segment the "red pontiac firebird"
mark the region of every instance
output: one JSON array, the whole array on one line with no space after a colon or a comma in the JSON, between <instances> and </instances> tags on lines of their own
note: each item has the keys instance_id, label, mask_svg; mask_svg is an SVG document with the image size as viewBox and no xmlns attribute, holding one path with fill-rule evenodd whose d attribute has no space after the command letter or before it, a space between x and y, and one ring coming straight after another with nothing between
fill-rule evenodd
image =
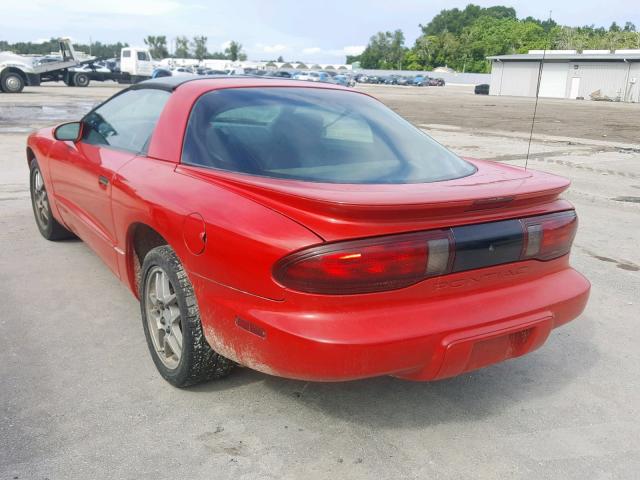
<instances>
[{"instance_id":1,"label":"red pontiac firebird","mask_svg":"<svg viewBox=\"0 0 640 480\"><path fill-rule=\"evenodd\" d=\"M122 91L89 112L82 120L39 131L29 137L27 150L33 211L42 236L54 241L74 235L85 241L140 300L143 327L153 361L163 377L177 387L227 375L236 363L270 374L306 380L333 381L388 375L415 380L432 380L450 377L530 352L543 344L552 330L579 316L586 304L591 284L569 265L569 254L578 223L573 205L558 197L570 184L563 178L497 163L459 158L370 96L334 85L251 77L170 77L143 82Z\"/></svg>"}]
</instances>

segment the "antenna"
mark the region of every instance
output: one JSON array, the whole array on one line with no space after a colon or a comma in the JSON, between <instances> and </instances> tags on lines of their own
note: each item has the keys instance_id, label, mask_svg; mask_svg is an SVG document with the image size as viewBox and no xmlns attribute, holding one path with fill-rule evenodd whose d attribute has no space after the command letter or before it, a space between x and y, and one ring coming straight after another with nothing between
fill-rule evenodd
<instances>
[{"instance_id":1,"label":"antenna","mask_svg":"<svg viewBox=\"0 0 640 480\"><path fill-rule=\"evenodd\" d=\"M525 172L527 169L530 152L536 117L538 104L542 73L547 50L549 46L550 47L551 29L549 24L549 30L545 47L543 51L543 55L540 63L537 82L535 103L530 132L525 163ZM550 22L552 18L552 10L550 10L549 17Z\"/></svg>"}]
</instances>

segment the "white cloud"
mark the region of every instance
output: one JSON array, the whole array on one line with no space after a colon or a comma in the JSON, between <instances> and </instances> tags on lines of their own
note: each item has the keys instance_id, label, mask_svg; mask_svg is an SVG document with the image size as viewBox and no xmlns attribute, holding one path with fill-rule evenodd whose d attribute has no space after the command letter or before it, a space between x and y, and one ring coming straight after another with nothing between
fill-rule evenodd
<instances>
[{"instance_id":1,"label":"white cloud","mask_svg":"<svg viewBox=\"0 0 640 480\"><path fill-rule=\"evenodd\" d=\"M342 50L344 55L358 55L362 54L366 47L362 45L357 45L359 46L344 46Z\"/></svg>"},{"instance_id":2,"label":"white cloud","mask_svg":"<svg viewBox=\"0 0 640 480\"><path fill-rule=\"evenodd\" d=\"M366 46L346 46L341 49L323 49L319 47L311 47L302 49L303 54L311 56L317 56L321 55L325 57L343 57L350 55L357 55L361 54L364 50Z\"/></svg>"},{"instance_id":3,"label":"white cloud","mask_svg":"<svg viewBox=\"0 0 640 480\"><path fill-rule=\"evenodd\" d=\"M277 53L282 52L288 50L287 46L282 44L266 45L259 43L256 46L261 50L266 53Z\"/></svg>"},{"instance_id":4,"label":"white cloud","mask_svg":"<svg viewBox=\"0 0 640 480\"><path fill-rule=\"evenodd\" d=\"M133 2L129 0L111 0L95 2L89 1L65 0L33 0L31 8L47 12L52 10L57 11L64 11L83 14L128 15L157 16L173 12L183 6L181 2L174 0L137 0Z\"/></svg>"}]
</instances>

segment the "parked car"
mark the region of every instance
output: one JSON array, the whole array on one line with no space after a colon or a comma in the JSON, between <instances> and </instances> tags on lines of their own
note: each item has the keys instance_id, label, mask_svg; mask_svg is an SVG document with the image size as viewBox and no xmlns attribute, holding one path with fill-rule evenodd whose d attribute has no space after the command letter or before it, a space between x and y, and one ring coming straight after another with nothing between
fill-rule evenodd
<instances>
[{"instance_id":1,"label":"parked car","mask_svg":"<svg viewBox=\"0 0 640 480\"><path fill-rule=\"evenodd\" d=\"M172 72L170 69L162 67L157 67L153 70L152 74L152 78L155 78L168 77L172 76Z\"/></svg>"},{"instance_id":2,"label":"parked car","mask_svg":"<svg viewBox=\"0 0 640 480\"><path fill-rule=\"evenodd\" d=\"M334 77L333 78L334 83L344 86L349 87L355 86L355 82L351 78L346 75L342 74L339 74Z\"/></svg>"},{"instance_id":3,"label":"parked car","mask_svg":"<svg viewBox=\"0 0 640 480\"><path fill-rule=\"evenodd\" d=\"M271 76L283 78L292 78L292 74L290 72L281 70L282 71L276 71L271 73Z\"/></svg>"},{"instance_id":4,"label":"parked car","mask_svg":"<svg viewBox=\"0 0 640 480\"><path fill-rule=\"evenodd\" d=\"M443 86L446 84L445 83L444 79L440 78L434 78L428 77L428 85L431 86Z\"/></svg>"},{"instance_id":5,"label":"parked car","mask_svg":"<svg viewBox=\"0 0 640 480\"><path fill-rule=\"evenodd\" d=\"M413 83L413 77L407 76L400 76L397 80L396 84L399 85L405 86Z\"/></svg>"},{"instance_id":6,"label":"parked car","mask_svg":"<svg viewBox=\"0 0 640 480\"><path fill-rule=\"evenodd\" d=\"M382 83L389 85L397 85L398 83L398 79L401 77L398 75L390 75L386 77L384 77L384 82Z\"/></svg>"},{"instance_id":7,"label":"parked car","mask_svg":"<svg viewBox=\"0 0 640 480\"><path fill-rule=\"evenodd\" d=\"M576 212L569 202L559 197L570 181L550 174L490 161L461 159L369 95L319 82L305 86L286 79L193 76L158 78L124 89L77 121L39 130L28 137L26 151L35 224L45 239L58 240L75 235L84 240L140 300L142 324L152 359L163 378L180 387L227 375L236 363L273 375L316 381L334 381L388 375L415 380L441 379L528 353L543 344L551 330L577 317L586 306L590 282L569 266L569 254L577 227ZM60 303L75 293L60 291ZM73 351L73 337L64 348Z\"/></svg>"},{"instance_id":8,"label":"parked car","mask_svg":"<svg viewBox=\"0 0 640 480\"><path fill-rule=\"evenodd\" d=\"M327 82L331 77L325 72L311 71L306 72L300 72L293 77L298 80L303 80L317 82Z\"/></svg>"},{"instance_id":9,"label":"parked car","mask_svg":"<svg viewBox=\"0 0 640 480\"><path fill-rule=\"evenodd\" d=\"M190 67L176 67L171 70L172 76L190 76L195 75L195 71Z\"/></svg>"},{"instance_id":10,"label":"parked car","mask_svg":"<svg viewBox=\"0 0 640 480\"><path fill-rule=\"evenodd\" d=\"M293 77L296 80L308 81L311 80L310 72L308 71L299 71L294 74Z\"/></svg>"},{"instance_id":11,"label":"parked car","mask_svg":"<svg viewBox=\"0 0 640 480\"><path fill-rule=\"evenodd\" d=\"M490 86L489 84L480 84L475 86L474 93L476 94L483 95L487 95L489 94Z\"/></svg>"},{"instance_id":12,"label":"parked car","mask_svg":"<svg viewBox=\"0 0 640 480\"><path fill-rule=\"evenodd\" d=\"M416 86L424 86L428 85L428 77L421 75L417 75L413 80L413 85Z\"/></svg>"}]
</instances>

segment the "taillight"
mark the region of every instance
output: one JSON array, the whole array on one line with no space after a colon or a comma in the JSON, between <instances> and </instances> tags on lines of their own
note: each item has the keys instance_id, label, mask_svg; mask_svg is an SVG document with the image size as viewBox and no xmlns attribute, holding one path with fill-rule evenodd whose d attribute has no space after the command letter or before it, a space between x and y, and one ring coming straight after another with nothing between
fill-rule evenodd
<instances>
[{"instance_id":1,"label":"taillight","mask_svg":"<svg viewBox=\"0 0 640 480\"><path fill-rule=\"evenodd\" d=\"M286 257L277 263L274 269L274 276L277 281L290 288L311 293L337 294L374 292L395 289L410 285L431 276L444 274L450 269L451 249L451 230L439 230L412 234L397 235L323 245L298 252Z\"/></svg>"},{"instance_id":2,"label":"taillight","mask_svg":"<svg viewBox=\"0 0 640 480\"><path fill-rule=\"evenodd\" d=\"M531 259L548 260L562 256L569 253L577 230L578 221L574 210L540 216L527 218L521 220L524 231L524 245L522 255L522 259Z\"/></svg>"},{"instance_id":3,"label":"taillight","mask_svg":"<svg viewBox=\"0 0 640 480\"><path fill-rule=\"evenodd\" d=\"M377 292L405 287L430 277L529 259L548 260L562 256L569 252L577 227L577 218L574 210L522 219L496 222L415 233L392 235L359 240L324 244L296 252L278 261L274 267L274 278L285 287L304 292L323 294L348 294Z\"/></svg>"}]
</instances>

